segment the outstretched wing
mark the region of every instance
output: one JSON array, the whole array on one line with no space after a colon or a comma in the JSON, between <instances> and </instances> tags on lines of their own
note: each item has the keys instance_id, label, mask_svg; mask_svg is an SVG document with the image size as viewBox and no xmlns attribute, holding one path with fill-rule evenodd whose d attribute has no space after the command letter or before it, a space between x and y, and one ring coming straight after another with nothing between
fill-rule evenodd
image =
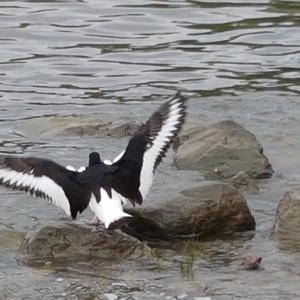
<instances>
[{"instance_id":1,"label":"outstretched wing","mask_svg":"<svg viewBox=\"0 0 300 300\"><path fill-rule=\"evenodd\" d=\"M89 196L87 192L82 190L79 186L76 179L77 179L78 172L69 170L59 165L52 161L38 158L30 157L25 158L10 156L0 155L0 185L27 192L30 195L43 198L51 202L64 210L67 215L72 216L72 218L76 218L78 212L82 212L88 205L89 201Z\"/></svg>"},{"instance_id":2,"label":"outstretched wing","mask_svg":"<svg viewBox=\"0 0 300 300\"><path fill-rule=\"evenodd\" d=\"M155 171L157 167L162 160L171 144L183 125L185 119L186 109L185 103L186 99L178 93L155 111L145 124L141 125L129 142L124 154L114 160L114 165L119 166L119 171L110 178L111 182L112 188L122 195L130 200L134 204L136 203L141 204L143 200L148 193L151 187Z\"/></svg>"}]
</instances>

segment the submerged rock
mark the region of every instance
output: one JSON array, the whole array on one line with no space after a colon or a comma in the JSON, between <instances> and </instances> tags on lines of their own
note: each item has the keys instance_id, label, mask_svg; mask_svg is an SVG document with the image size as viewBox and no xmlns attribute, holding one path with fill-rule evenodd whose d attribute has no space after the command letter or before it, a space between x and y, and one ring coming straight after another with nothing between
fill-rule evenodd
<instances>
[{"instance_id":1,"label":"submerged rock","mask_svg":"<svg viewBox=\"0 0 300 300\"><path fill-rule=\"evenodd\" d=\"M40 258L53 257L51 258L81 256L102 258L111 259L119 259L128 258L133 259L148 258L152 257L151 249L144 243L136 239L121 232L111 231L94 231L88 226L81 224L63 222L61 223L51 222L49 223L42 223L35 226L32 230L27 233L21 246L22 252L36 258Z\"/></svg>"},{"instance_id":2,"label":"submerged rock","mask_svg":"<svg viewBox=\"0 0 300 300\"><path fill-rule=\"evenodd\" d=\"M253 193L258 193L259 191L259 189L252 178L248 177L250 176L244 172L240 172L230 179L231 184L237 189L242 192L247 191Z\"/></svg>"},{"instance_id":3,"label":"submerged rock","mask_svg":"<svg viewBox=\"0 0 300 300\"><path fill-rule=\"evenodd\" d=\"M25 235L25 233L7 227L1 224L0 225L0 248L1 248L13 251L17 250L20 246Z\"/></svg>"},{"instance_id":4,"label":"submerged rock","mask_svg":"<svg viewBox=\"0 0 300 300\"><path fill-rule=\"evenodd\" d=\"M132 135L135 132L139 125L138 123L125 118L113 123L108 115L94 115L90 116L80 115L72 116L53 116L30 119L21 121L18 125L21 132L27 136L40 136L45 137L70 135L73 136L109 136L119 138Z\"/></svg>"},{"instance_id":5,"label":"submerged rock","mask_svg":"<svg viewBox=\"0 0 300 300\"><path fill-rule=\"evenodd\" d=\"M300 248L300 186L295 189L284 194L278 205L276 214L272 233L272 237L280 241L282 245L295 250Z\"/></svg>"},{"instance_id":6,"label":"submerged rock","mask_svg":"<svg viewBox=\"0 0 300 300\"><path fill-rule=\"evenodd\" d=\"M223 121L206 128L198 128L194 129L188 134L182 136L175 161L176 166L180 169L197 170L203 172L207 178L228 178L233 176L242 171L246 173L252 178L258 179L263 178L268 178L272 176L273 170L267 158L263 153L263 149L253 134L235 122L231 121Z\"/></svg>"},{"instance_id":7,"label":"submerged rock","mask_svg":"<svg viewBox=\"0 0 300 300\"><path fill-rule=\"evenodd\" d=\"M110 136L116 138L120 138L134 134L139 125L134 122L126 122L113 124L112 122L107 122L91 121L93 122L81 123L77 125L73 124L74 125L69 125L60 132L60 135L75 135L84 136L88 135L97 136Z\"/></svg>"},{"instance_id":8,"label":"submerged rock","mask_svg":"<svg viewBox=\"0 0 300 300\"><path fill-rule=\"evenodd\" d=\"M135 209L128 209L128 212L134 216L133 221L129 223L129 228L131 234L141 238L147 237L161 239L167 239L174 236L182 236L194 234L199 234L224 233L230 231L240 231L251 230L255 228L255 220L251 214L246 201L242 194L230 184L214 182L204 182L199 186L182 191L175 198L162 202L151 204Z\"/></svg>"},{"instance_id":9,"label":"submerged rock","mask_svg":"<svg viewBox=\"0 0 300 300\"><path fill-rule=\"evenodd\" d=\"M108 133L109 136L116 138L121 138L127 136L132 136L136 131L140 125L140 124L137 123L132 121L133 122L127 122L119 124L115 124L115 125L110 127Z\"/></svg>"},{"instance_id":10,"label":"submerged rock","mask_svg":"<svg viewBox=\"0 0 300 300\"><path fill-rule=\"evenodd\" d=\"M248 255L242 259L242 265L246 268L244 269L251 270L255 270L259 269L262 261L262 257L252 255Z\"/></svg>"},{"instance_id":11,"label":"submerged rock","mask_svg":"<svg viewBox=\"0 0 300 300\"><path fill-rule=\"evenodd\" d=\"M127 136L133 135L137 128L138 128L139 124L132 122L126 122L113 124L110 122L104 123L100 123L98 120L96 123L92 122L92 123L81 124L77 125L71 125L61 131L60 135L67 135L90 136L110 136L116 138L121 138Z\"/></svg>"},{"instance_id":12,"label":"submerged rock","mask_svg":"<svg viewBox=\"0 0 300 300\"><path fill-rule=\"evenodd\" d=\"M107 123L97 122L96 124L90 123L83 124L77 125L75 124L69 125L65 128L63 128L56 134L60 135L81 136L104 136L108 135L110 126L111 126L111 123Z\"/></svg>"}]
</instances>

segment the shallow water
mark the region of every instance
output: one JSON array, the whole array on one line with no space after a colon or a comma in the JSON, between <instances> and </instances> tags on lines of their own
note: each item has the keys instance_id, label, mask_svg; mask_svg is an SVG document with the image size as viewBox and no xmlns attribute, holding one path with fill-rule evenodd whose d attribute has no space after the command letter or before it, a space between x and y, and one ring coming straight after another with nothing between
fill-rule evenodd
<instances>
[{"instance_id":1,"label":"shallow water","mask_svg":"<svg viewBox=\"0 0 300 300\"><path fill-rule=\"evenodd\" d=\"M167 296L185 293L190 297L209 295L214 299L300 299L299 278L299 254L291 249L282 249L269 238L278 201L282 195L300 181L299 163L300 143L299 135L300 113L299 106L300 80L300 3L296 1L277 1L273 0L175 1L55 1L1 1L0 6L0 152L5 153L24 153L53 158L65 164L72 163L79 166L85 163L87 151L97 149L109 158L118 153L126 143L127 139L98 138L94 136L67 136L59 134L60 128L56 122L48 124L42 116L57 116L63 120L65 116L92 116L117 121L121 119L142 121L149 111L178 89L190 96L188 122L201 125L227 119L233 119L252 131L261 142L276 172L273 178L259 183L260 191L259 195L246 195L257 222L256 233L230 239L198 243L192 247L193 255L184 248L161 251L161 264L154 266L135 266L131 268L105 265L101 273L87 262L62 262L49 266L27 266L15 259L16 255L4 247L0 248L0 297L30 299L43 297L48 298L92 299L106 290L119 294L119 290L110 286L112 282L122 281L138 290L126 293L140 299L162 299ZM0 223L26 232L38 220L57 219L58 211L44 203L0 189L1 206ZM244 271L240 266L240 257L249 252L262 256L264 268L258 272ZM174 171L164 163L160 172L171 177ZM158 195L164 191L158 179L154 188ZM110 275L104 280L103 273Z\"/></svg>"}]
</instances>

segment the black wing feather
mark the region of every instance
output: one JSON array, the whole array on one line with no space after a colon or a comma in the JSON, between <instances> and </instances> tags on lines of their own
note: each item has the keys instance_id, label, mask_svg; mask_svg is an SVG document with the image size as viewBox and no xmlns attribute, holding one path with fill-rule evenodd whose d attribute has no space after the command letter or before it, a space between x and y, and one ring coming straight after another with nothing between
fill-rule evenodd
<instances>
[{"instance_id":1,"label":"black wing feather","mask_svg":"<svg viewBox=\"0 0 300 300\"><path fill-rule=\"evenodd\" d=\"M178 107L177 117L176 121L178 121L170 131L166 139L158 150L155 156L155 160L149 172L154 173L157 167L162 160L184 122L185 116L185 103L186 99L178 93L174 97L162 105L159 109L155 111L145 124L141 125L130 140L123 156L116 162L113 165L118 167L118 171L112 176L110 178L112 188L131 201L134 206L136 203L141 204L143 200L142 194L139 189L141 184L141 173L143 166L145 153L152 147L166 122L172 122L171 109L175 110L174 107Z\"/></svg>"},{"instance_id":2,"label":"black wing feather","mask_svg":"<svg viewBox=\"0 0 300 300\"><path fill-rule=\"evenodd\" d=\"M89 196L88 191L83 185L79 185L77 179L80 173L69 170L50 160L32 157L23 158L19 157L0 155L0 170L11 170L20 173L30 175L37 177L45 176L49 178L62 188L70 204L70 213L73 218L76 218L78 212L82 212L88 205L90 197ZM0 184L14 189L27 192L34 196L43 198L48 200L53 201L46 191L42 191L22 183L17 185L16 182L10 184L10 181L0 177Z\"/></svg>"}]
</instances>

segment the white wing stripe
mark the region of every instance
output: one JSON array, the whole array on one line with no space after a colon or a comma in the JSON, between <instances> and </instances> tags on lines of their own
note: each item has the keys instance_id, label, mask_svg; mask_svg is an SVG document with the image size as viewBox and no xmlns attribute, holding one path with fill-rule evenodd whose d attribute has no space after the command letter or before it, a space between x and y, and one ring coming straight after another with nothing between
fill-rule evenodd
<instances>
[{"instance_id":1,"label":"white wing stripe","mask_svg":"<svg viewBox=\"0 0 300 300\"><path fill-rule=\"evenodd\" d=\"M35 192L40 191L46 195L52 200L54 204L63 209L68 216L70 216L70 204L62 188L57 184L53 180L46 176L36 177L33 175L15 171L5 168L7 169L0 169L0 177L4 183L9 183L7 184L28 187L29 189L33 189Z\"/></svg>"},{"instance_id":2,"label":"white wing stripe","mask_svg":"<svg viewBox=\"0 0 300 300\"><path fill-rule=\"evenodd\" d=\"M31 184L33 180L33 175L24 176L22 173L22 177L19 180L17 184L17 185L21 185L23 184L25 186L31 186Z\"/></svg>"},{"instance_id":3,"label":"white wing stripe","mask_svg":"<svg viewBox=\"0 0 300 300\"><path fill-rule=\"evenodd\" d=\"M182 115L183 108L181 106L181 102L177 101L180 100L177 98L170 102L169 112L167 117L164 121L161 129L159 133L152 142L152 146L145 152L143 159L143 164L140 179L141 183L139 189L141 193L143 198L145 198L149 191L151 187L154 176L153 171L154 165L157 158L160 153L165 145L170 141L176 131L176 125L180 124L180 119Z\"/></svg>"},{"instance_id":4,"label":"white wing stripe","mask_svg":"<svg viewBox=\"0 0 300 300\"><path fill-rule=\"evenodd\" d=\"M124 149L123 151L116 156L113 160L113 163L118 162L116 161L120 160L120 158L124 155L125 151Z\"/></svg>"}]
</instances>

